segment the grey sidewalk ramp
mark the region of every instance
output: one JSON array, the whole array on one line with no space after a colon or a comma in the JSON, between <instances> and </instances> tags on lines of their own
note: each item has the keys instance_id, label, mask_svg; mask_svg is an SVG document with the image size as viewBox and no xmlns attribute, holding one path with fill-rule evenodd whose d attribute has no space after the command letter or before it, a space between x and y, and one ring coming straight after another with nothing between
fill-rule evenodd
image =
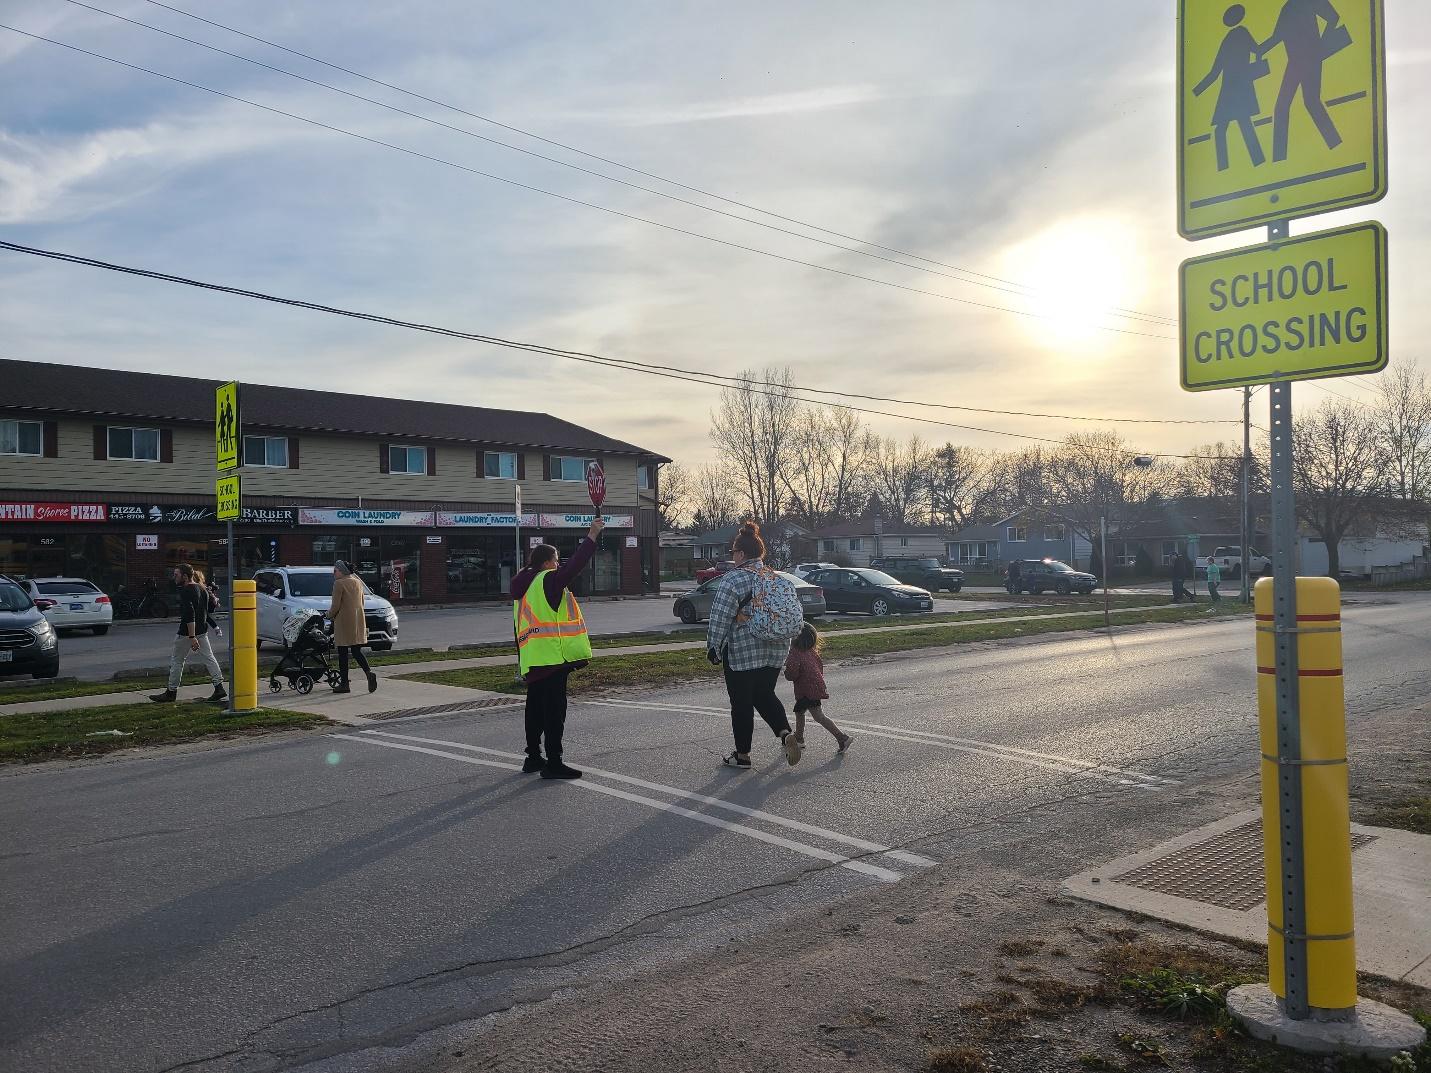
<instances>
[{"instance_id":1,"label":"grey sidewalk ramp","mask_svg":"<svg viewBox=\"0 0 1431 1073\"><path fill-rule=\"evenodd\" d=\"M1260 811L1252 810L1217 821L1149 849L1079 873L1063 882L1065 891L1083 899L1224 936L1266 944L1266 912ZM1431 837L1399 830L1352 825L1357 964L1360 970L1431 988L1431 915L1425 911L1431 892Z\"/></svg>"}]
</instances>

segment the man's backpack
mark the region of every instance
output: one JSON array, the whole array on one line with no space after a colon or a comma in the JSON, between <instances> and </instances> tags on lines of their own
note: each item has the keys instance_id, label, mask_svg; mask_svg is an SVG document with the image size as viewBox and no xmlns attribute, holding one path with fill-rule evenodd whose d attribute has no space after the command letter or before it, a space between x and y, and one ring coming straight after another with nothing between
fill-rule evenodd
<instances>
[{"instance_id":1,"label":"man's backpack","mask_svg":"<svg viewBox=\"0 0 1431 1073\"><path fill-rule=\"evenodd\" d=\"M790 641L799 634L804 624L804 614L793 584L774 570L762 566L755 574L752 594L741 603L749 608L747 623L750 632L759 639L769 641Z\"/></svg>"}]
</instances>

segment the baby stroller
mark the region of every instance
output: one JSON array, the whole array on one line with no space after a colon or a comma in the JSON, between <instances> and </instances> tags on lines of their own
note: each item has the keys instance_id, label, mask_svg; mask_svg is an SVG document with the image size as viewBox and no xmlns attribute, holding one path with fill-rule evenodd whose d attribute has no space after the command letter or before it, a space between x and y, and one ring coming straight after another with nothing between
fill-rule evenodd
<instances>
[{"instance_id":1,"label":"baby stroller","mask_svg":"<svg viewBox=\"0 0 1431 1073\"><path fill-rule=\"evenodd\" d=\"M339 681L339 671L330 665L328 656L333 650L333 642L322 613L315 610L297 610L285 620L282 627L285 649L283 656L270 672L269 687L271 692L280 692L283 687L279 676L286 677L288 686L301 694L309 694L320 677L335 687Z\"/></svg>"}]
</instances>

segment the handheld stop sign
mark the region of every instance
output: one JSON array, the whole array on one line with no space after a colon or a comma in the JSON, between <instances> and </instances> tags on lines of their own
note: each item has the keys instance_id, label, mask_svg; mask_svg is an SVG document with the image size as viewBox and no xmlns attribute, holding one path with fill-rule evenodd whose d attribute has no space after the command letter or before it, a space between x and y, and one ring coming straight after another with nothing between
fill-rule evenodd
<instances>
[{"instance_id":1,"label":"handheld stop sign","mask_svg":"<svg viewBox=\"0 0 1431 1073\"><path fill-rule=\"evenodd\" d=\"M594 510L599 514L606 495L606 481L603 469L599 462L594 460L587 463L586 478L589 494Z\"/></svg>"}]
</instances>

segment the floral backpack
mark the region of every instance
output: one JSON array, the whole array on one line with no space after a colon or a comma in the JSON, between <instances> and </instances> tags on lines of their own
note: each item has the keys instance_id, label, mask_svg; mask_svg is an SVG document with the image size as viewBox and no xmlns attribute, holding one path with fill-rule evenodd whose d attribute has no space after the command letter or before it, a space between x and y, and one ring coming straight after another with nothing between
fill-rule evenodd
<instances>
[{"instance_id":1,"label":"floral backpack","mask_svg":"<svg viewBox=\"0 0 1431 1073\"><path fill-rule=\"evenodd\" d=\"M767 641L790 641L799 634L804 624L804 614L793 584L771 568L763 566L755 573L752 594L741 601L742 608L749 607L745 621L751 633L757 638Z\"/></svg>"}]
</instances>

